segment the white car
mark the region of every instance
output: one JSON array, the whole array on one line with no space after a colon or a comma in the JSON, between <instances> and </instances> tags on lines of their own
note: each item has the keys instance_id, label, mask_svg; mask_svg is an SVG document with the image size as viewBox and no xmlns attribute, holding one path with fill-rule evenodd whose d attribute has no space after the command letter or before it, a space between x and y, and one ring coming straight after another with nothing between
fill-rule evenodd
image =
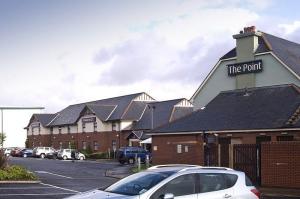
<instances>
[{"instance_id":1,"label":"white car","mask_svg":"<svg viewBox=\"0 0 300 199\"><path fill-rule=\"evenodd\" d=\"M74 153L74 155L75 159L80 160L84 160L85 159L85 155L79 152L78 152L74 149L62 149L58 151L57 158L65 160L70 159L74 159L72 156L72 153Z\"/></svg>"},{"instance_id":2,"label":"white car","mask_svg":"<svg viewBox=\"0 0 300 199\"><path fill-rule=\"evenodd\" d=\"M246 177L245 173L226 168L218 167L204 167L189 165L161 165L159 166L152 167L145 171L134 174L123 179L103 190L96 189L69 197L69 199L104 199L108 198L119 199L203 199L260 199L260 193L252 184L250 180Z\"/></svg>"},{"instance_id":3,"label":"white car","mask_svg":"<svg viewBox=\"0 0 300 199\"><path fill-rule=\"evenodd\" d=\"M12 148L5 148L4 153L5 156L7 157L11 155Z\"/></svg>"},{"instance_id":4,"label":"white car","mask_svg":"<svg viewBox=\"0 0 300 199\"><path fill-rule=\"evenodd\" d=\"M45 158L47 154L55 152L55 149L51 147L37 147L33 149L33 156L36 157Z\"/></svg>"}]
</instances>

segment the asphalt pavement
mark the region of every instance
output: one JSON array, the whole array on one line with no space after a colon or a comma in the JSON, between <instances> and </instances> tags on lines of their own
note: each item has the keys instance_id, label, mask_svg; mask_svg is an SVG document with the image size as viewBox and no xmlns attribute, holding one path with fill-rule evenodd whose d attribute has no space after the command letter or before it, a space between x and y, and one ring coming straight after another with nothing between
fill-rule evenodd
<instances>
[{"instance_id":1,"label":"asphalt pavement","mask_svg":"<svg viewBox=\"0 0 300 199\"><path fill-rule=\"evenodd\" d=\"M36 174L41 182L36 184L0 184L0 198L7 199L16 199L21 198L23 199L40 198L46 199L51 198L62 198L82 192L102 187L105 187L117 181L117 178L107 177L106 175L106 171L121 166L119 163L111 161L103 161L99 162L95 161L73 161L53 160L34 158L16 158L10 157L9 163L12 164L22 165L32 172Z\"/></svg>"}]
</instances>

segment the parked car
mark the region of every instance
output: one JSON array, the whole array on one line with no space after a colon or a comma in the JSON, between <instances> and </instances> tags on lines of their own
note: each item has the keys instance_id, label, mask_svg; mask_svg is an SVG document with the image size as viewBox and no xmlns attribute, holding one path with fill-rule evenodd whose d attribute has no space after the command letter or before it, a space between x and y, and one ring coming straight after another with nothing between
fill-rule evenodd
<instances>
[{"instance_id":1,"label":"parked car","mask_svg":"<svg viewBox=\"0 0 300 199\"><path fill-rule=\"evenodd\" d=\"M85 159L85 155L81 153L74 149L62 149L58 151L57 158L59 159L68 160L66 159L71 159L84 160Z\"/></svg>"},{"instance_id":2,"label":"parked car","mask_svg":"<svg viewBox=\"0 0 300 199\"><path fill-rule=\"evenodd\" d=\"M28 157L32 157L33 153L33 150L32 149L28 149L24 148L26 149L21 150L19 154L19 157L24 157L24 158Z\"/></svg>"},{"instance_id":3,"label":"parked car","mask_svg":"<svg viewBox=\"0 0 300 199\"><path fill-rule=\"evenodd\" d=\"M10 155L14 157L20 157L20 155L21 151L25 148L16 147L12 149Z\"/></svg>"},{"instance_id":4,"label":"parked car","mask_svg":"<svg viewBox=\"0 0 300 199\"><path fill-rule=\"evenodd\" d=\"M45 158L47 154L51 153L55 151L55 149L51 147L37 147L33 149L33 156L36 157Z\"/></svg>"},{"instance_id":5,"label":"parked car","mask_svg":"<svg viewBox=\"0 0 300 199\"><path fill-rule=\"evenodd\" d=\"M239 199L260 199L260 193L252 184L245 174L245 173L226 168L216 167L204 167L189 165L162 165L149 168L148 170L131 175L115 183L103 190L98 189L82 193L68 198L73 199L84 199L82 198L97 199L111 198L118 199L177 199L195 199L199 198L216 199L230 198Z\"/></svg>"},{"instance_id":6,"label":"parked car","mask_svg":"<svg viewBox=\"0 0 300 199\"><path fill-rule=\"evenodd\" d=\"M135 158L140 158L141 160L141 162L146 162L147 155L150 159L151 158L151 154L147 151L144 149L140 147L122 147L118 150L117 155L117 157L118 161L122 164L126 163L126 162L130 164L134 164L135 162Z\"/></svg>"},{"instance_id":7,"label":"parked car","mask_svg":"<svg viewBox=\"0 0 300 199\"><path fill-rule=\"evenodd\" d=\"M12 148L5 148L4 151L4 155L8 157L9 156L11 155Z\"/></svg>"},{"instance_id":8,"label":"parked car","mask_svg":"<svg viewBox=\"0 0 300 199\"><path fill-rule=\"evenodd\" d=\"M57 156L58 152L56 149L55 151L51 152L47 154L46 153L46 158L51 159L57 159Z\"/></svg>"}]
</instances>

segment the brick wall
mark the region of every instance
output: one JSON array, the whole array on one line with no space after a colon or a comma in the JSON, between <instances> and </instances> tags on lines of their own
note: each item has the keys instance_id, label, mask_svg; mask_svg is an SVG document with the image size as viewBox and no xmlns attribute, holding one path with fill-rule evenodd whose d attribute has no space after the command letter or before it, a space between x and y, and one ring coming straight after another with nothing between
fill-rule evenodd
<instances>
[{"instance_id":1,"label":"brick wall","mask_svg":"<svg viewBox=\"0 0 300 199\"><path fill-rule=\"evenodd\" d=\"M274 142L270 143L266 143L262 144L261 151L261 178L262 186L275 187L296 188L300 188L300 142Z\"/></svg>"},{"instance_id":2,"label":"brick wall","mask_svg":"<svg viewBox=\"0 0 300 199\"><path fill-rule=\"evenodd\" d=\"M28 142L28 144L29 148L33 148L39 146L51 146L50 135L29 135L31 136L27 136Z\"/></svg>"},{"instance_id":3,"label":"brick wall","mask_svg":"<svg viewBox=\"0 0 300 199\"><path fill-rule=\"evenodd\" d=\"M203 142L201 134L191 135L170 135L156 136L152 136L152 146L153 164L192 164L203 165L204 160L203 155L204 155L203 150ZM181 145L182 152L178 154L177 149L178 145ZM187 149L187 153L186 150L184 150Z\"/></svg>"}]
</instances>

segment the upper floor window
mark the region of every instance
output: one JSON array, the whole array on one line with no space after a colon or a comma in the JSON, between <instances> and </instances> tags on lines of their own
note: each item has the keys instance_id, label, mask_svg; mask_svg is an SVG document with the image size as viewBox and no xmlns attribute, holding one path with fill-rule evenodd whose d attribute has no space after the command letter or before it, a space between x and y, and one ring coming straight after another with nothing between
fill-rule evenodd
<instances>
[{"instance_id":1,"label":"upper floor window","mask_svg":"<svg viewBox=\"0 0 300 199\"><path fill-rule=\"evenodd\" d=\"M53 127L50 127L50 134L53 134Z\"/></svg>"},{"instance_id":2,"label":"upper floor window","mask_svg":"<svg viewBox=\"0 0 300 199\"><path fill-rule=\"evenodd\" d=\"M68 134L72 133L71 132L71 129L69 125L67 128L68 130Z\"/></svg>"},{"instance_id":3,"label":"upper floor window","mask_svg":"<svg viewBox=\"0 0 300 199\"><path fill-rule=\"evenodd\" d=\"M116 131L117 129L117 125L114 121L112 124L112 131Z\"/></svg>"},{"instance_id":4,"label":"upper floor window","mask_svg":"<svg viewBox=\"0 0 300 199\"><path fill-rule=\"evenodd\" d=\"M85 124L85 123L82 123L82 132L85 132L85 127L86 129Z\"/></svg>"},{"instance_id":5,"label":"upper floor window","mask_svg":"<svg viewBox=\"0 0 300 199\"><path fill-rule=\"evenodd\" d=\"M94 132L97 132L97 122L94 122Z\"/></svg>"},{"instance_id":6,"label":"upper floor window","mask_svg":"<svg viewBox=\"0 0 300 199\"><path fill-rule=\"evenodd\" d=\"M59 134L61 134L61 129L62 131L61 127L58 127Z\"/></svg>"}]
</instances>

